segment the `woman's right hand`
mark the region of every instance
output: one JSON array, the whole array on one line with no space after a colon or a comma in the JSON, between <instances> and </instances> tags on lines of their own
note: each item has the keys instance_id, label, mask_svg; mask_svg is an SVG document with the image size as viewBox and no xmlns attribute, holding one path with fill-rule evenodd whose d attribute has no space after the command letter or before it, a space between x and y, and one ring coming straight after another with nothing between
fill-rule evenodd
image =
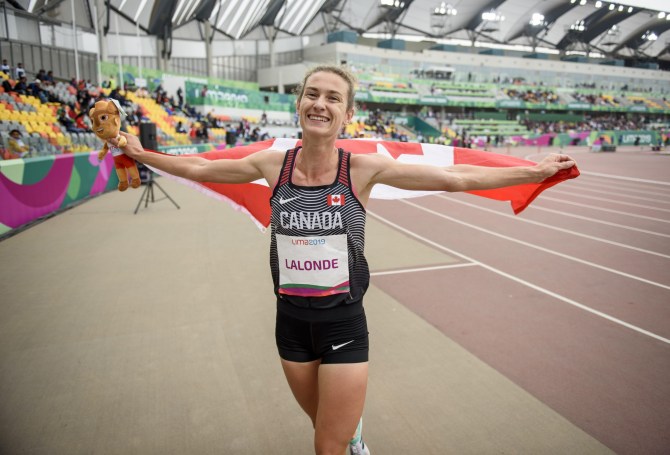
<instances>
[{"instance_id":1,"label":"woman's right hand","mask_svg":"<svg viewBox=\"0 0 670 455\"><path fill-rule=\"evenodd\" d=\"M135 136L124 132L119 132L120 136L125 137L128 143L124 146L120 146L118 138L114 138L109 140L108 142L115 146L120 148L125 154L134 159L141 161L142 154L144 153L144 149L139 139Z\"/></svg>"}]
</instances>

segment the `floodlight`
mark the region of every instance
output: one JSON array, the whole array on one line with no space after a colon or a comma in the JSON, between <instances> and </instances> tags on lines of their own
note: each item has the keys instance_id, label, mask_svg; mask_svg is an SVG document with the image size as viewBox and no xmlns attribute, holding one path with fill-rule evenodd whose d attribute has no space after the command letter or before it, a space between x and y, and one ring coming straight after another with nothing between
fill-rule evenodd
<instances>
[{"instance_id":1,"label":"floodlight","mask_svg":"<svg viewBox=\"0 0 670 455\"><path fill-rule=\"evenodd\" d=\"M540 13L533 13L533 14L529 23L533 26L540 26L544 24L544 22L545 16Z\"/></svg>"},{"instance_id":2,"label":"floodlight","mask_svg":"<svg viewBox=\"0 0 670 455\"><path fill-rule=\"evenodd\" d=\"M454 15L454 17L457 13L457 10L450 4L444 3L446 2L441 2L439 5L434 8L433 15L440 16L450 16Z\"/></svg>"},{"instance_id":3,"label":"floodlight","mask_svg":"<svg viewBox=\"0 0 670 455\"><path fill-rule=\"evenodd\" d=\"M584 31L586 27L585 28L585 24L583 20L581 20L574 23L574 24L570 26L570 30L580 32Z\"/></svg>"},{"instance_id":4,"label":"floodlight","mask_svg":"<svg viewBox=\"0 0 670 455\"><path fill-rule=\"evenodd\" d=\"M494 10L490 10L490 11L482 13L481 17L483 21L496 22L501 22L505 20L505 17Z\"/></svg>"},{"instance_id":5,"label":"floodlight","mask_svg":"<svg viewBox=\"0 0 670 455\"><path fill-rule=\"evenodd\" d=\"M403 9L405 5L405 1L395 0L380 0L380 6L382 7L394 9Z\"/></svg>"}]
</instances>

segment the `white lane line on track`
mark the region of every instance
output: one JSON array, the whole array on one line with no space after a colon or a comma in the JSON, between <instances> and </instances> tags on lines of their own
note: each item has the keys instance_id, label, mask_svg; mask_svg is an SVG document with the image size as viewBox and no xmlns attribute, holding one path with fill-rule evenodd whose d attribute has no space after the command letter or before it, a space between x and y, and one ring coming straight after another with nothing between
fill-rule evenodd
<instances>
[{"instance_id":1,"label":"white lane line on track","mask_svg":"<svg viewBox=\"0 0 670 455\"><path fill-rule=\"evenodd\" d=\"M531 210L538 210L558 214L565 217L570 217L580 219L591 222L602 224L619 228L643 233L653 235L670 238L670 234L666 234L648 230L625 225L606 221L594 218L574 214L563 211L551 209L539 206L536 200L535 204L531 206Z\"/></svg>"},{"instance_id":2,"label":"white lane line on track","mask_svg":"<svg viewBox=\"0 0 670 455\"><path fill-rule=\"evenodd\" d=\"M582 199L590 199L594 200L607 202L621 205L632 206L638 208L644 208L657 211L666 212L670 213L670 209L659 208L657 207L644 205L636 203L631 203L618 200L615 200L611 198L602 198L594 196L590 196L579 193L572 192L558 189L552 189L552 194L563 194L571 196L575 196Z\"/></svg>"},{"instance_id":3,"label":"white lane line on track","mask_svg":"<svg viewBox=\"0 0 670 455\"><path fill-rule=\"evenodd\" d=\"M670 200L665 199L660 199L648 197L631 195L624 191L618 191L615 193L617 197L618 197L659 203L662 204L670 204ZM590 188L581 188L575 185L576 186L571 186L571 189L576 189L582 192L589 192L601 194L613 195L613 190L602 190ZM619 202L613 199L612 202Z\"/></svg>"},{"instance_id":4,"label":"white lane line on track","mask_svg":"<svg viewBox=\"0 0 670 455\"><path fill-rule=\"evenodd\" d=\"M448 265L434 266L415 268L402 269L385 271L375 272L371 272L370 275L374 277L375 276L391 275L400 274L419 272L456 268L469 267L479 265L472 263L463 263L461 264L452 264Z\"/></svg>"},{"instance_id":5,"label":"white lane line on track","mask_svg":"<svg viewBox=\"0 0 670 455\"><path fill-rule=\"evenodd\" d=\"M621 176L609 174L587 171L582 171L580 168L580 173L586 175L592 176L603 177L612 179L628 181L646 183L666 186L670 186L670 182L645 179L626 176Z\"/></svg>"},{"instance_id":6,"label":"white lane line on track","mask_svg":"<svg viewBox=\"0 0 670 455\"><path fill-rule=\"evenodd\" d=\"M654 221L666 223L670 223L670 220L663 219L659 218L636 214L632 214L627 212L611 209L609 209L597 206L569 201L559 198L553 198L544 194L543 193L542 198L544 200L554 201L570 205L573 205L586 208L593 210L598 210L616 214Z\"/></svg>"},{"instance_id":7,"label":"white lane line on track","mask_svg":"<svg viewBox=\"0 0 670 455\"><path fill-rule=\"evenodd\" d=\"M597 237L571 230L551 225L537 221L519 217L466 202L451 198L445 195L438 194L437 197L453 202L480 210L499 215L517 221L531 224L577 236L596 241L628 249L639 252L670 259L670 255L665 254L641 248L626 244Z\"/></svg>"},{"instance_id":8,"label":"white lane line on track","mask_svg":"<svg viewBox=\"0 0 670 455\"><path fill-rule=\"evenodd\" d=\"M396 224L372 212L368 211L367 213L377 219L396 229L448 253L473 263L492 272L559 300L585 311L622 326L670 345L670 340L661 336L621 320L556 293L498 269L483 263L428 239Z\"/></svg>"},{"instance_id":9,"label":"white lane line on track","mask_svg":"<svg viewBox=\"0 0 670 455\"><path fill-rule=\"evenodd\" d=\"M649 280L624 272L604 266L553 250L498 233L457 219L449 216L421 206L407 200L399 200L399 202L415 207L421 210L434 215L479 231L538 250L550 254L558 256L571 261L576 262L595 268L611 273L648 284L665 289L670 290L670 286Z\"/></svg>"},{"instance_id":10,"label":"white lane line on track","mask_svg":"<svg viewBox=\"0 0 670 455\"><path fill-rule=\"evenodd\" d=\"M645 187L649 189L642 189L638 186L635 187L631 186L622 185L621 182L608 182L597 180L592 180L582 181L578 180L576 181L571 181L570 187L575 189L588 188L595 188L609 190L611 194L613 192L617 193L622 192L640 193L643 194L659 196L660 195L665 196L670 195L670 188L655 188Z\"/></svg>"},{"instance_id":11,"label":"white lane line on track","mask_svg":"<svg viewBox=\"0 0 670 455\"><path fill-rule=\"evenodd\" d=\"M580 174L583 175L601 177L619 180L650 184L655 184L665 186L670 186L670 182L638 178L627 176L622 176L610 174L587 171L580 169ZM538 162L550 153L557 153L555 152L546 152L544 153L533 153L524 156L524 159L531 161ZM572 153L567 153L568 155L573 156L579 154L587 154L592 153L585 151L581 152L577 151ZM536 155L539 159L537 160L531 159Z\"/></svg>"}]
</instances>

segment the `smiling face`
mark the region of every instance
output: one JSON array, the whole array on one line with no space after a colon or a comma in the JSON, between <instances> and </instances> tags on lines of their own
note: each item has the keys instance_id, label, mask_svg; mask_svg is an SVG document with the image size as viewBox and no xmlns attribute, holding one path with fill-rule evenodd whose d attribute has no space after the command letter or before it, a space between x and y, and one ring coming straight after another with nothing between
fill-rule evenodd
<instances>
[{"instance_id":1,"label":"smiling face","mask_svg":"<svg viewBox=\"0 0 670 455\"><path fill-rule=\"evenodd\" d=\"M118 136L120 128L120 116L118 110L112 101L98 101L93 109L90 110L89 115L93 124L93 131L100 139L105 140L114 138Z\"/></svg>"},{"instance_id":2,"label":"smiling face","mask_svg":"<svg viewBox=\"0 0 670 455\"><path fill-rule=\"evenodd\" d=\"M329 136L337 136L345 124L351 120L354 112L353 107L348 107L349 91L349 85L344 79L335 73L324 71L319 71L310 75L305 82L301 97L297 100L296 105L299 114L300 124L303 129L303 134L315 134Z\"/></svg>"}]
</instances>

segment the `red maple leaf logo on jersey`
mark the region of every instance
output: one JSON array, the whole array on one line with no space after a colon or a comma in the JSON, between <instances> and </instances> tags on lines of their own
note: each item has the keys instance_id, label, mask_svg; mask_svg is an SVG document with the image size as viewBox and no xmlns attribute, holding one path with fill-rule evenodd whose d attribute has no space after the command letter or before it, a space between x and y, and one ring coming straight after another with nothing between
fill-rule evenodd
<instances>
[{"instance_id":1,"label":"red maple leaf logo on jersey","mask_svg":"<svg viewBox=\"0 0 670 455\"><path fill-rule=\"evenodd\" d=\"M336 194L332 195L328 195L327 198L327 202L328 206L342 206L345 204L345 200L344 195L340 194Z\"/></svg>"}]
</instances>

